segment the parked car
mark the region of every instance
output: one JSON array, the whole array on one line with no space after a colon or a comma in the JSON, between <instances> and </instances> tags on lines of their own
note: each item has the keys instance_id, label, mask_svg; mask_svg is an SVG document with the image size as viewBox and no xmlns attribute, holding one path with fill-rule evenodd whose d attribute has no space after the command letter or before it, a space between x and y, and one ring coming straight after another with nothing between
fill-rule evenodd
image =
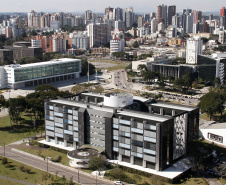
<instances>
[{"instance_id":1,"label":"parked car","mask_svg":"<svg viewBox=\"0 0 226 185\"><path fill-rule=\"evenodd\" d=\"M124 184L120 181L116 181L115 180L114 185L122 185Z\"/></svg>"}]
</instances>

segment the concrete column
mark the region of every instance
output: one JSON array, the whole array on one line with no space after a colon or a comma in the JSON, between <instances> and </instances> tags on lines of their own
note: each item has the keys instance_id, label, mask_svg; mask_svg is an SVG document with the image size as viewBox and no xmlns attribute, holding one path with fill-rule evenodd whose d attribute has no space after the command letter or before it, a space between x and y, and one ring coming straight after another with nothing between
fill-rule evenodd
<instances>
[{"instance_id":1,"label":"concrete column","mask_svg":"<svg viewBox=\"0 0 226 185\"><path fill-rule=\"evenodd\" d=\"M119 154L119 155L118 159L120 163L122 160L122 154Z\"/></svg>"},{"instance_id":2,"label":"concrete column","mask_svg":"<svg viewBox=\"0 0 226 185\"><path fill-rule=\"evenodd\" d=\"M149 113L152 114L152 106L149 106L148 109L149 109Z\"/></svg>"},{"instance_id":3,"label":"concrete column","mask_svg":"<svg viewBox=\"0 0 226 185\"><path fill-rule=\"evenodd\" d=\"M55 135L55 144L59 144L57 143L58 141L58 139Z\"/></svg>"},{"instance_id":4,"label":"concrete column","mask_svg":"<svg viewBox=\"0 0 226 185\"><path fill-rule=\"evenodd\" d=\"M46 135L46 142L49 142L49 136Z\"/></svg>"},{"instance_id":5,"label":"concrete column","mask_svg":"<svg viewBox=\"0 0 226 185\"><path fill-rule=\"evenodd\" d=\"M143 167L146 168L146 162L147 161L143 160Z\"/></svg>"},{"instance_id":6,"label":"concrete column","mask_svg":"<svg viewBox=\"0 0 226 185\"><path fill-rule=\"evenodd\" d=\"M64 140L64 147L67 147L67 140Z\"/></svg>"},{"instance_id":7,"label":"concrete column","mask_svg":"<svg viewBox=\"0 0 226 185\"><path fill-rule=\"evenodd\" d=\"M130 164L134 165L134 156L131 156L130 159Z\"/></svg>"},{"instance_id":8,"label":"concrete column","mask_svg":"<svg viewBox=\"0 0 226 185\"><path fill-rule=\"evenodd\" d=\"M75 140L73 143L73 148L76 149L77 147Z\"/></svg>"},{"instance_id":9,"label":"concrete column","mask_svg":"<svg viewBox=\"0 0 226 185\"><path fill-rule=\"evenodd\" d=\"M175 114L175 110L172 110L172 116L176 115Z\"/></svg>"},{"instance_id":10,"label":"concrete column","mask_svg":"<svg viewBox=\"0 0 226 185\"><path fill-rule=\"evenodd\" d=\"M163 115L163 108L160 108L160 115L164 116Z\"/></svg>"}]
</instances>

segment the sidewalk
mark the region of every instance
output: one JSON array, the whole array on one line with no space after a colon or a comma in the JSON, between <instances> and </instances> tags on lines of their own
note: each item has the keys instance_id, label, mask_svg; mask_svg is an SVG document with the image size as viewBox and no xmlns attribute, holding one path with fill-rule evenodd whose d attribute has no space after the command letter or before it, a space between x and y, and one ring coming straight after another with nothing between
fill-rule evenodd
<instances>
[{"instance_id":1,"label":"sidewalk","mask_svg":"<svg viewBox=\"0 0 226 185\"><path fill-rule=\"evenodd\" d=\"M0 178L12 181L23 184L28 185L36 185L34 184L23 181L11 178L5 176L1 176L0 174Z\"/></svg>"}]
</instances>

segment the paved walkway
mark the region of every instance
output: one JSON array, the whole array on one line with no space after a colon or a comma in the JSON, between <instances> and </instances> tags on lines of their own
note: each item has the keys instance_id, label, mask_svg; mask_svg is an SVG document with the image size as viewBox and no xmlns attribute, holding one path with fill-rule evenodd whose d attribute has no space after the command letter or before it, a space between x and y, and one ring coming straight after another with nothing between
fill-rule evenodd
<instances>
[{"instance_id":1,"label":"paved walkway","mask_svg":"<svg viewBox=\"0 0 226 185\"><path fill-rule=\"evenodd\" d=\"M23 184L28 185L36 185L34 184L23 181L11 178L5 176L1 176L0 174L0 178L12 181Z\"/></svg>"}]
</instances>

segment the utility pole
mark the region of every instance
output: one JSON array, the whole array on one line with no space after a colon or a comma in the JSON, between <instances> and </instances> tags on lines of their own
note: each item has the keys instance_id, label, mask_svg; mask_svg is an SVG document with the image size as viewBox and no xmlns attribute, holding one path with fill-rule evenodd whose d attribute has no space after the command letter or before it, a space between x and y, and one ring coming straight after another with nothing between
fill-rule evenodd
<instances>
[{"instance_id":1,"label":"utility pole","mask_svg":"<svg viewBox=\"0 0 226 185\"><path fill-rule=\"evenodd\" d=\"M8 90L9 94L9 108L8 108L10 119L10 126L12 129L11 116L10 103L10 90Z\"/></svg>"},{"instance_id":2,"label":"utility pole","mask_svg":"<svg viewBox=\"0 0 226 185\"><path fill-rule=\"evenodd\" d=\"M78 169L78 183L80 183L79 178L79 166Z\"/></svg>"},{"instance_id":3,"label":"utility pole","mask_svg":"<svg viewBox=\"0 0 226 185\"><path fill-rule=\"evenodd\" d=\"M88 73L87 71L88 79L88 85L89 83L89 59L87 60L88 62Z\"/></svg>"},{"instance_id":4,"label":"utility pole","mask_svg":"<svg viewBox=\"0 0 226 185\"><path fill-rule=\"evenodd\" d=\"M5 141L4 143L4 158L5 156Z\"/></svg>"},{"instance_id":5,"label":"utility pole","mask_svg":"<svg viewBox=\"0 0 226 185\"><path fill-rule=\"evenodd\" d=\"M96 185L97 185L97 172L96 174Z\"/></svg>"}]
</instances>

